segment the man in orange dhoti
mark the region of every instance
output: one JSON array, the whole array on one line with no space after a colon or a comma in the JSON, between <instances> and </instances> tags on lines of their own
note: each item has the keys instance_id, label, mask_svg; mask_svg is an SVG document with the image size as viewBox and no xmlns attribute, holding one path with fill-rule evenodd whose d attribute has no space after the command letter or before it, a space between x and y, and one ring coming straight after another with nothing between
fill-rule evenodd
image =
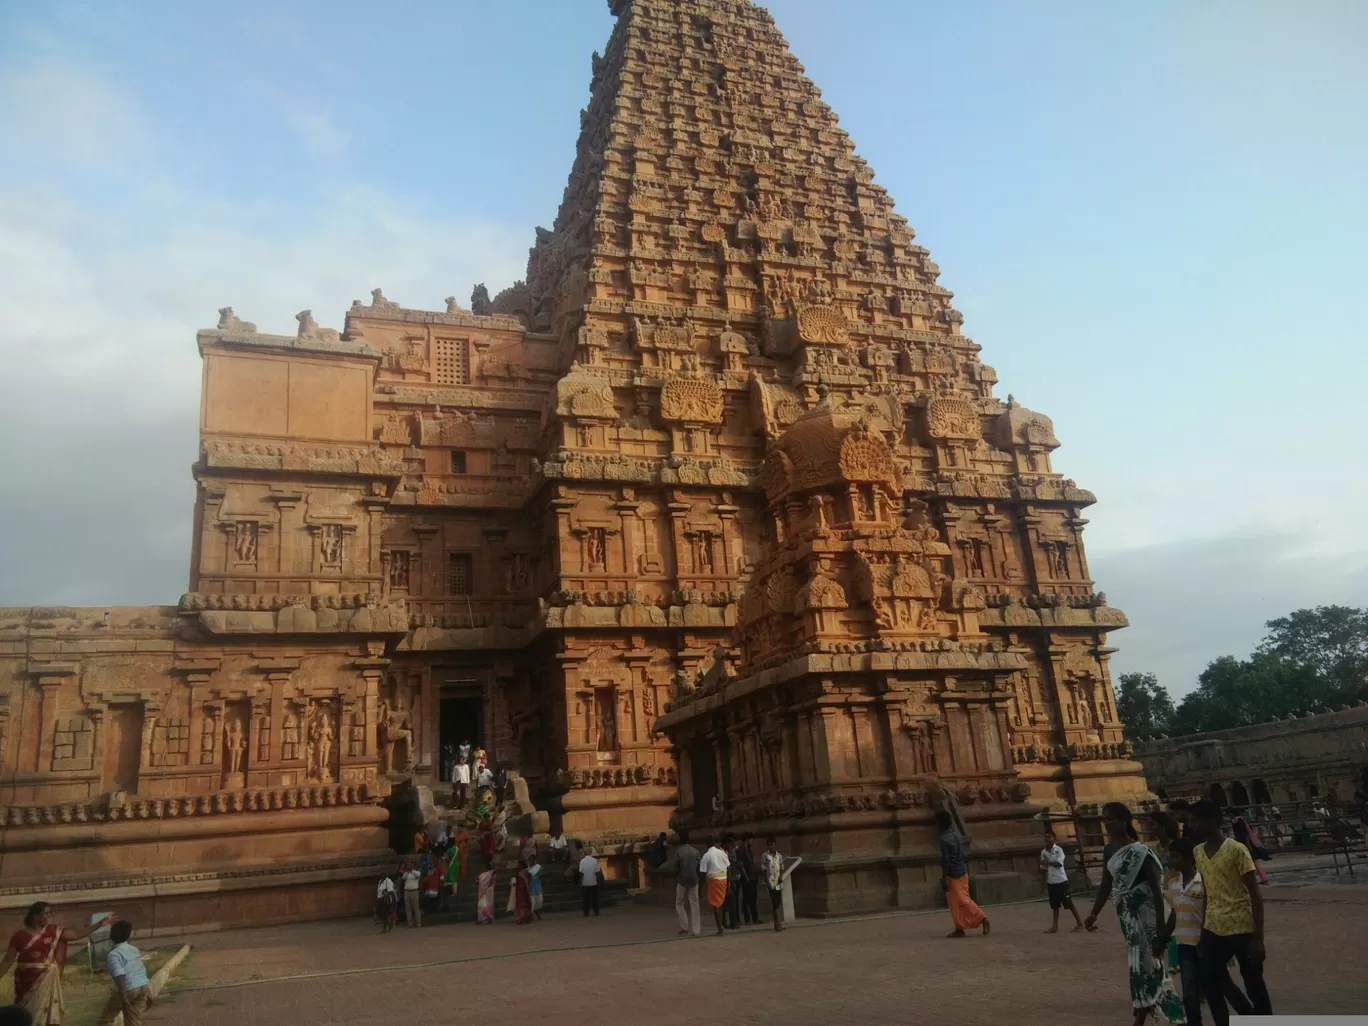
<instances>
[{"instance_id":1,"label":"man in orange dhoti","mask_svg":"<svg viewBox=\"0 0 1368 1026\"><path fill-rule=\"evenodd\" d=\"M952 938L965 937L965 931L981 926L985 937L990 931L990 921L970 896L968 871L964 848L964 839L955 828L953 820L948 811L942 809L936 813L936 820L940 835L940 853L944 884L948 904L955 929L947 936Z\"/></svg>"},{"instance_id":2,"label":"man in orange dhoti","mask_svg":"<svg viewBox=\"0 0 1368 1026\"><path fill-rule=\"evenodd\" d=\"M713 842L702 857L699 864L699 872L707 878L707 888L708 902L713 912L718 936L724 936L723 910L727 892L727 880L730 863L728 856Z\"/></svg>"}]
</instances>

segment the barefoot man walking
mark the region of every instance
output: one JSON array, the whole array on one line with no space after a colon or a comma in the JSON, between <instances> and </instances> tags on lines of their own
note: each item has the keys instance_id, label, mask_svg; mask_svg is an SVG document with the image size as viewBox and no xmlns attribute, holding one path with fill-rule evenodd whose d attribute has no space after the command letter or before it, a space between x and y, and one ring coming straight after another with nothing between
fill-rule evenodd
<instances>
[{"instance_id":1,"label":"barefoot man walking","mask_svg":"<svg viewBox=\"0 0 1368 1026\"><path fill-rule=\"evenodd\" d=\"M936 813L936 822L940 832L940 851L944 888L955 929L947 936L951 938L965 937L965 931L982 926L983 936L990 934L990 923L987 917L972 899L969 892L969 880L964 848L964 839L955 828L950 812L943 809Z\"/></svg>"}]
</instances>

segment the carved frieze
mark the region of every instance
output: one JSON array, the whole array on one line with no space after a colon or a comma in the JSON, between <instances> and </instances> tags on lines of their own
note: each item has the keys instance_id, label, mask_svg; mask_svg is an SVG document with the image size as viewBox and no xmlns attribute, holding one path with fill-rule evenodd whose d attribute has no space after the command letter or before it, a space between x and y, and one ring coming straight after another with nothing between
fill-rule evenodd
<instances>
[{"instance_id":1,"label":"carved frieze","mask_svg":"<svg viewBox=\"0 0 1368 1026\"><path fill-rule=\"evenodd\" d=\"M981 437L981 423L977 409L971 401L965 399L938 397L930 401L927 408L927 429L930 436L936 439L977 439Z\"/></svg>"},{"instance_id":2,"label":"carved frieze","mask_svg":"<svg viewBox=\"0 0 1368 1026\"><path fill-rule=\"evenodd\" d=\"M695 378L675 377L666 381L661 391L660 403L661 417L667 421L705 423L720 423L723 416L723 396L720 388L713 382Z\"/></svg>"},{"instance_id":3,"label":"carved frieze","mask_svg":"<svg viewBox=\"0 0 1368 1026\"><path fill-rule=\"evenodd\" d=\"M800 305L797 315L797 326L800 339L805 343L819 345L842 346L848 345L850 340L849 324L844 316L835 307L816 305Z\"/></svg>"}]
</instances>

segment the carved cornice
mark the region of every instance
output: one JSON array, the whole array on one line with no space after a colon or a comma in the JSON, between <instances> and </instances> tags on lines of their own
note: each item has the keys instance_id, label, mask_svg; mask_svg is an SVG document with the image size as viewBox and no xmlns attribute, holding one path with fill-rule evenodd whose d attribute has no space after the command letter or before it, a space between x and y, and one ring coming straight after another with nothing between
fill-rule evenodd
<instances>
[{"instance_id":1,"label":"carved cornice","mask_svg":"<svg viewBox=\"0 0 1368 1026\"><path fill-rule=\"evenodd\" d=\"M11 828L183 818L355 805L376 804L389 794L389 781L381 779L357 784L325 784L270 788L254 788L185 797L133 798L120 793L103 795L87 801L26 806L14 805L0 806L0 825Z\"/></svg>"}]
</instances>

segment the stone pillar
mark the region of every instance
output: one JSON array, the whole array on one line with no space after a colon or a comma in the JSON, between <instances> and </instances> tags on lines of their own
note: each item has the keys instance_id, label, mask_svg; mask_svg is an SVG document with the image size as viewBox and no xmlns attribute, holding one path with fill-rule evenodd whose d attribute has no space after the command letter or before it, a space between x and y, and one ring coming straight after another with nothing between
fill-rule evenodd
<instances>
[{"instance_id":1,"label":"stone pillar","mask_svg":"<svg viewBox=\"0 0 1368 1026\"><path fill-rule=\"evenodd\" d=\"M638 558L640 547L638 535L640 529L637 512L641 503L632 500L630 489L623 499L613 505L612 509L618 513L620 525L621 571L629 577L635 577L640 565Z\"/></svg>"},{"instance_id":2,"label":"stone pillar","mask_svg":"<svg viewBox=\"0 0 1368 1026\"><path fill-rule=\"evenodd\" d=\"M724 495L724 501L716 505L715 509L721 520L721 538L723 575L732 580L739 574L744 563L744 544L735 521L740 508L726 501L729 497Z\"/></svg>"},{"instance_id":3,"label":"stone pillar","mask_svg":"<svg viewBox=\"0 0 1368 1026\"><path fill-rule=\"evenodd\" d=\"M685 518L690 509L690 504L681 502L670 502L667 507L670 513L672 530L674 565L672 569L672 575L676 583L685 572L682 563L683 559L682 553L689 550L688 543L685 532ZM688 573L694 573L691 562Z\"/></svg>"},{"instance_id":4,"label":"stone pillar","mask_svg":"<svg viewBox=\"0 0 1368 1026\"><path fill-rule=\"evenodd\" d=\"M410 569L410 596L439 596L445 593L442 578L442 568L439 557L440 553L440 546L435 546L433 541L439 530L435 525L415 525L412 529L418 540L418 567Z\"/></svg>"},{"instance_id":5,"label":"stone pillar","mask_svg":"<svg viewBox=\"0 0 1368 1026\"><path fill-rule=\"evenodd\" d=\"M278 508L279 529L276 533L276 545L275 558L277 570L281 575L298 576L307 575L311 569L311 561L304 561L299 558L298 547L299 535L296 511L303 496L300 492L274 493L269 498ZM258 546L262 545L259 537Z\"/></svg>"}]
</instances>

